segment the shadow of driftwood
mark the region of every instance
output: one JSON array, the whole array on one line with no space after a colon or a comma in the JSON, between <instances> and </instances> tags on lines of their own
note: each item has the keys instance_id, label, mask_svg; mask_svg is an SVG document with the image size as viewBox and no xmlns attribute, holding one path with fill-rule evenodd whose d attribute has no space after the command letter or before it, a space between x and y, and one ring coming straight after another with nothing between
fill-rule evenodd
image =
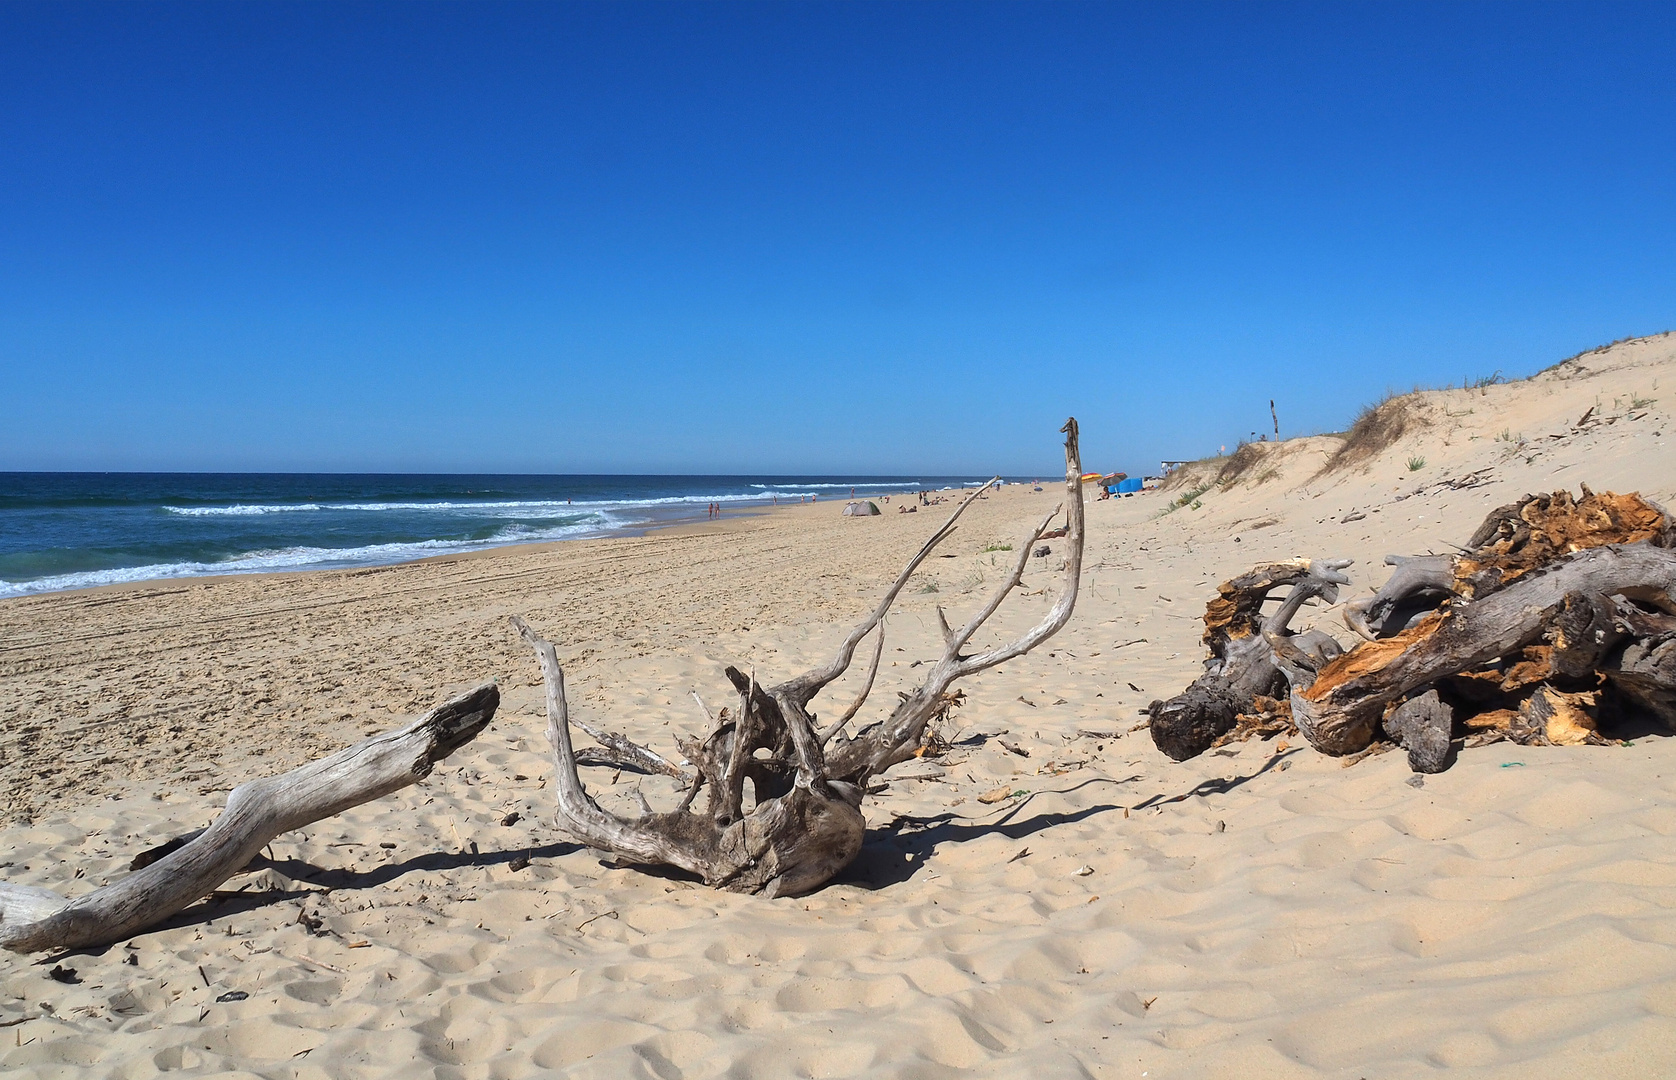
<instances>
[{"instance_id":1,"label":"shadow of driftwood","mask_svg":"<svg viewBox=\"0 0 1676 1080\"><path fill-rule=\"evenodd\" d=\"M1138 810L1231 791L1277 767L1282 759L1302 751L1298 748L1270 757L1261 767L1243 776L1208 779L1177 795L1159 794L1133 805L1103 804L1068 813L1045 813L1019 820L1019 815L1038 794L1069 794L1092 783L1129 783L1142 779L1138 774L1125 778L1095 777L1067 789L1046 789L1034 792L993 820L965 817L949 812L929 817L904 816L869 832L860 855L833 883L876 889L903 882L914 876L941 844L964 841L995 833L1017 840L1057 825L1077 822L1111 811Z\"/></svg>"},{"instance_id":2,"label":"shadow of driftwood","mask_svg":"<svg viewBox=\"0 0 1676 1080\"><path fill-rule=\"evenodd\" d=\"M1129 808L1133 810L1146 809L1154 806L1184 801L1189 798L1225 793L1235 789L1266 773L1279 767L1282 761L1303 752L1301 746L1272 756L1259 768L1248 774L1232 777L1205 780L1189 790L1173 796L1157 795Z\"/></svg>"},{"instance_id":3,"label":"shadow of driftwood","mask_svg":"<svg viewBox=\"0 0 1676 1080\"><path fill-rule=\"evenodd\" d=\"M269 860L263 856L253 860L248 869L252 871L269 869L293 881L304 882L319 889L334 891L372 888L383 885L415 871L438 871L509 864L521 859L553 858L583 850L581 844L558 842L539 846L486 852L430 852L364 870L319 867L302 859Z\"/></svg>"},{"instance_id":4,"label":"shadow of driftwood","mask_svg":"<svg viewBox=\"0 0 1676 1080\"><path fill-rule=\"evenodd\" d=\"M1048 812L1020 820L1019 815L1038 794L1069 794L1093 783L1127 783L1141 778L1133 775L1125 779L1095 777L1069 788L1034 792L993 819L971 818L948 812L928 817L903 816L877 829L871 829L859 855L833 883L876 889L903 882L914 876L941 844L961 842L996 833L1016 840L1057 825L1080 821L1107 812L1124 810L1121 804L1103 804L1070 812Z\"/></svg>"},{"instance_id":5,"label":"shadow of driftwood","mask_svg":"<svg viewBox=\"0 0 1676 1080\"><path fill-rule=\"evenodd\" d=\"M154 932L196 925L329 891L365 889L383 885L415 871L442 871L471 867L484 867L540 858L554 858L582 850L580 845L563 842L517 849L487 852L430 852L365 870L318 867L308 861L294 858L275 861L259 855L240 874L269 870L296 883L299 887L258 889L225 887L166 919L123 940L127 941ZM51 954L36 963L48 963L77 955L100 956L112 946L96 946Z\"/></svg>"}]
</instances>

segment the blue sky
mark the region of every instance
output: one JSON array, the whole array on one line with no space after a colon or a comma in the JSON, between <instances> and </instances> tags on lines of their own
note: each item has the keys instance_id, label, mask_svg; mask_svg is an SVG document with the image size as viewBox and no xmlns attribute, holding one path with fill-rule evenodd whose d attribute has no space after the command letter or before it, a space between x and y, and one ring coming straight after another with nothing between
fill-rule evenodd
<instances>
[{"instance_id":1,"label":"blue sky","mask_svg":"<svg viewBox=\"0 0 1676 1080\"><path fill-rule=\"evenodd\" d=\"M1676 7L1665 5L858 5L10 4L0 15L0 469L1051 473L1063 417L1081 418L1088 466L1142 471L1161 458L1197 457L1266 427L1273 397L1286 435L1338 428L1380 392L1492 373L1524 374L1608 340L1676 328L1676 82L1667 71Z\"/></svg>"}]
</instances>

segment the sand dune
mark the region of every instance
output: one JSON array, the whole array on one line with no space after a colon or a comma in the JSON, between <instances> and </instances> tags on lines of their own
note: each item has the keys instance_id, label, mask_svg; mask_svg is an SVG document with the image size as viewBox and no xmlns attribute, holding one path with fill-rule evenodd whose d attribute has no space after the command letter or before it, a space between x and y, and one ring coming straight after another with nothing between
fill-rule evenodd
<instances>
[{"instance_id":1,"label":"sand dune","mask_svg":"<svg viewBox=\"0 0 1676 1080\"><path fill-rule=\"evenodd\" d=\"M946 759L904 763L868 803L868 846L843 879L810 898L770 901L713 892L677 878L606 866L553 830L537 670L505 622L520 612L560 646L578 716L663 747L700 724L691 689L723 702L727 662L779 677L822 659L939 520L924 513L845 520L827 503L675 534L563 544L364 571L178 581L0 601L0 874L73 893L120 873L134 851L212 818L232 784L342 745L489 676L506 688L496 723L421 785L281 839L233 896L103 953L54 959L80 981L54 982L34 957L0 958L0 1068L19 1076L206 1074L275 1077L784 1077L1310 1077L1672 1075L1676 1053L1676 743L1659 737L1613 747L1475 749L1418 788L1397 753L1345 767L1302 746L1255 742L1171 764L1135 726L1139 706L1180 689L1199 671L1202 606L1217 582L1265 558L1348 555L1358 592L1384 581L1383 554L1446 549L1502 502L1580 482L1676 505L1676 337L1665 335L1585 355L1524 382L1423 394L1402 404L1408 429L1367 459L1323 473L1342 443L1332 436L1256 447L1235 476L1222 461L1192 465L1164 493L1090 504L1084 592L1072 624L1043 650L967 682ZM937 637L933 605L968 608L1000 571L990 544L1011 542L1054 496L1011 488L979 504L894 615L875 709L910 684ZM989 636L1011 635L1041 616L1058 576L1044 558ZM594 769L588 779L605 804L627 811L636 778ZM1303 620L1351 638L1332 609ZM662 779L639 782L655 805L674 799ZM977 800L1002 784L1025 794L991 806ZM845 701L859 671L828 693Z\"/></svg>"}]
</instances>

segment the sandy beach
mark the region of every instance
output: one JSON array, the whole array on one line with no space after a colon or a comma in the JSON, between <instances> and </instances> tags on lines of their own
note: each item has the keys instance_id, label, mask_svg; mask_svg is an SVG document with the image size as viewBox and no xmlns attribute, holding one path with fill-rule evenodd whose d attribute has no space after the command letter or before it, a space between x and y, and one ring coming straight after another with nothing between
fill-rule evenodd
<instances>
[{"instance_id":1,"label":"sandy beach","mask_svg":"<svg viewBox=\"0 0 1676 1080\"><path fill-rule=\"evenodd\" d=\"M943 729L951 754L898 766L864 806L870 828L863 854L840 880L807 898L768 900L713 891L676 876L608 866L554 829L539 668L507 622L520 614L559 647L576 717L672 752L675 734L704 726L691 692L727 703L726 664L782 679L825 659L949 509L843 519L839 500L639 537L567 542L373 569L164 581L0 601L0 874L74 895L123 873L133 853L213 819L230 788L390 728L452 693L493 677L505 695L493 725L421 784L280 839L234 890L120 946L66 957L0 956L0 1069L13 1076L517 1077L1155 1077L1662 1076L1676 1070L1676 743L1662 736L1602 747L1484 746L1417 788L1400 753L1345 766L1295 739L1247 742L1176 765L1154 749L1139 709L1178 691L1200 671L1203 608L1218 583L1265 559L1353 557L1351 597L1385 581L1384 554L1450 550L1496 505L1582 483L1676 507L1676 335L1586 353L1526 381L1418 394L1407 431L1367 460L1322 476L1337 436L1258 445L1242 474L1215 482L1225 462L1190 465L1162 492L1090 503L1082 593L1070 626L1039 651L962 683L968 697ZM1063 494L1050 482L1040 494L1014 485L977 502L891 615L880 685L860 719L877 718L937 651L936 604L965 613L1003 573L1002 552ZM1058 551L1038 560L979 646L1010 637L1040 618L1060 584ZM593 768L584 776L604 806L629 813L636 785L661 810L677 800L669 781ZM1335 608L1312 608L1301 622L1352 641ZM862 676L854 669L821 700L846 702ZM991 805L978 798L1004 784L1023 794Z\"/></svg>"}]
</instances>

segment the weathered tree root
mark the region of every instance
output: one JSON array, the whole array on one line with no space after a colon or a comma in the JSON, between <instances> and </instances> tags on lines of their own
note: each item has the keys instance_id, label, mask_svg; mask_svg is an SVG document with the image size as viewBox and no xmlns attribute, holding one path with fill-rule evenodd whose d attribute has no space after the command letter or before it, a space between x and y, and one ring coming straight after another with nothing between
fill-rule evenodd
<instances>
[{"instance_id":1,"label":"weathered tree root","mask_svg":"<svg viewBox=\"0 0 1676 1080\"><path fill-rule=\"evenodd\" d=\"M1269 649L1254 663L1238 649L1239 638L1212 640L1219 624L1250 625L1263 597L1242 593L1240 583L1271 589L1281 576L1268 566L1229 582L1207 612L1208 672L1182 696L1152 705L1154 738L1174 758L1199 753L1226 731L1259 731L1243 689L1231 677L1278 679L1288 687L1291 718L1314 748L1337 757L1360 754L1382 735L1404 747L1416 772L1437 772L1451 765L1456 747L1506 739L1543 746L1601 743L1601 722L1637 714L1649 715L1676 731L1676 534L1669 515L1637 495L1595 494L1585 486L1579 500L1564 492L1526 498L1490 513L1462 554L1387 558L1398 569L1376 595L1347 605L1344 621L1368 640L1322 664L1280 625L1260 632Z\"/></svg>"},{"instance_id":2,"label":"weathered tree root","mask_svg":"<svg viewBox=\"0 0 1676 1080\"><path fill-rule=\"evenodd\" d=\"M130 874L73 901L44 889L0 883L0 946L18 952L89 947L115 942L163 921L203 897L240 870L273 838L423 780L437 764L488 726L499 704L499 688L490 682L442 704L404 728L376 736L281 775L243 783L230 792L226 808L210 827L137 856Z\"/></svg>"},{"instance_id":3,"label":"weathered tree root","mask_svg":"<svg viewBox=\"0 0 1676 1080\"><path fill-rule=\"evenodd\" d=\"M1676 712L1667 705L1676 689L1669 637L1658 635L1627 641L1630 621L1621 619L1585 639L1594 659L1581 673L1575 655L1579 644L1566 637L1566 622L1576 623L1585 609L1591 624L1599 597L1641 612L1637 602L1668 609L1676 592L1676 552L1641 542L1586 549L1529 572L1483 599L1450 607L1391 638L1365 643L1322 669L1310 686L1293 685L1292 713L1306 739L1326 754L1353 754L1369 743L1388 708L1407 695L1437 685L1487 718L1467 726L1536 738L1535 711L1542 714L1541 738L1554 742L1586 741L1596 726L1555 705L1582 705L1561 695L1593 692L1601 679L1675 728ZM1510 693L1519 696L1517 705L1487 708ZM1525 711L1522 723L1507 714ZM1533 701L1540 688L1553 691ZM1546 722L1558 712L1559 724Z\"/></svg>"},{"instance_id":4,"label":"weathered tree root","mask_svg":"<svg viewBox=\"0 0 1676 1080\"><path fill-rule=\"evenodd\" d=\"M957 630L938 609L945 645L920 688L903 696L889 716L847 737L844 730L870 693L883 647L883 619L915 570L954 529L959 516L984 489L976 489L906 565L874 611L847 635L834 658L823 666L771 687L732 667L726 672L739 696L736 707L713 716L709 733L677 743L694 771L675 770L687 793L677 810L625 819L604 810L588 795L576 767L581 757L572 744L564 678L554 647L516 616L512 622L540 660L544 678L560 825L584 843L633 863L671 866L690 872L714 887L769 896L796 896L819 888L846 867L859 852L866 828L861 802L873 776L913 756L925 742L928 722L950 708L953 682L1026 653L1056 633L1070 618L1077 594L1084 537L1077 424L1073 418L1064 425L1067 501L1041 520L1015 548L1012 570L977 613ZM1042 621L1014 641L975 655L962 652L1020 582L1032 549L1061 509L1065 509L1068 541L1063 591ZM821 730L810 707L815 696L847 670L862 639L879 630L865 688L837 720ZM610 753L627 759L651 753L618 736L610 736ZM702 812L693 806L700 789L709 793ZM751 782L755 805L745 807L745 782Z\"/></svg>"},{"instance_id":5,"label":"weathered tree root","mask_svg":"<svg viewBox=\"0 0 1676 1080\"><path fill-rule=\"evenodd\" d=\"M1663 548L1676 547L1676 526L1662 510L1635 494L1595 493L1581 484L1582 497L1574 501L1567 490L1545 495L1531 495L1490 512L1468 542L1467 549L1459 555L1387 556L1386 561L1398 569L1373 597L1351 601L1344 610L1345 623L1366 639L1375 640L1401 632L1454 596L1480 600L1529 572L1549 564L1565 554L1603 545L1647 542Z\"/></svg>"},{"instance_id":6,"label":"weathered tree root","mask_svg":"<svg viewBox=\"0 0 1676 1080\"><path fill-rule=\"evenodd\" d=\"M1293 636L1287 626L1305 602L1318 597L1334 603L1339 585L1350 582L1342 572L1351 560L1294 561L1260 566L1219 586L1218 596L1206 606L1204 642L1210 651L1205 673L1176 698L1154 701L1148 708L1152 736L1159 749L1178 762L1200 754L1236 729L1242 715L1254 715L1259 698L1286 698L1288 666L1316 667L1343 652L1336 639L1318 631ZM1264 618L1260 609L1272 590L1289 585L1292 589L1275 613Z\"/></svg>"}]
</instances>

